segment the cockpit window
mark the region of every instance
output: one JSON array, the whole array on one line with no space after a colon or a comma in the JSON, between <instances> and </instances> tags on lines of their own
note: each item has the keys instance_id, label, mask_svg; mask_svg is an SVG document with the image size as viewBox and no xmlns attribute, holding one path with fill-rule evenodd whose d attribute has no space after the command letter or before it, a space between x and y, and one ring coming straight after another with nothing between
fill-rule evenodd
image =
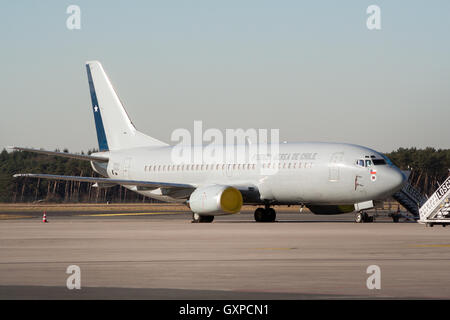
<instances>
[{"instance_id":1,"label":"cockpit window","mask_svg":"<svg viewBox=\"0 0 450 320\"><path fill-rule=\"evenodd\" d=\"M358 159L360 160L356 160L356 165L363 167L371 167L373 163L372 164L372 160L366 159Z\"/></svg>"},{"instance_id":2,"label":"cockpit window","mask_svg":"<svg viewBox=\"0 0 450 320\"><path fill-rule=\"evenodd\" d=\"M383 159L373 159L373 164L376 165L386 165L386 161Z\"/></svg>"},{"instance_id":3,"label":"cockpit window","mask_svg":"<svg viewBox=\"0 0 450 320\"><path fill-rule=\"evenodd\" d=\"M390 159L386 156L383 154L380 155L385 159L386 163L390 166L394 166L394 165Z\"/></svg>"}]
</instances>

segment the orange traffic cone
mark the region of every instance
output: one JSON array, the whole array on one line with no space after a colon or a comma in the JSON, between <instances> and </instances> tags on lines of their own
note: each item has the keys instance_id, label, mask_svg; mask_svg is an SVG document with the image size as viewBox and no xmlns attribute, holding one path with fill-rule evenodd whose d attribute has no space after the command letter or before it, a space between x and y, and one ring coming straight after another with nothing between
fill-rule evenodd
<instances>
[{"instance_id":1,"label":"orange traffic cone","mask_svg":"<svg viewBox=\"0 0 450 320\"><path fill-rule=\"evenodd\" d=\"M46 212L44 212L42 221L45 223L47 223L48 222L46 216Z\"/></svg>"}]
</instances>

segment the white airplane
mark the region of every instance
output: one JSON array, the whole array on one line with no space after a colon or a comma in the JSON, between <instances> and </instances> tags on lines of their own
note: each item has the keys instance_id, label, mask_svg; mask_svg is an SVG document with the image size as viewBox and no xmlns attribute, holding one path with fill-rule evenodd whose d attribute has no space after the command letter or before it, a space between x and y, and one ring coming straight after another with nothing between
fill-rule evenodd
<instances>
[{"instance_id":1,"label":"white airplane","mask_svg":"<svg viewBox=\"0 0 450 320\"><path fill-rule=\"evenodd\" d=\"M13 175L20 177L76 181L93 183L98 187L121 185L144 196L168 202L182 202L187 204L193 212L193 222L213 222L214 216L239 213L243 204L257 205L254 216L257 222L275 222L276 214L273 205L304 205L316 214L337 214L357 211L356 222L369 218L362 210L374 207L376 202L387 198L401 189L406 180L405 175L382 154L366 147L351 144L306 142L302 143L283 143L276 146L280 155L265 162L249 161L240 163L223 160L207 163L176 163L173 158L174 147L144 134L134 127L101 64L96 61L89 61L86 65L99 148L99 152L88 155L81 155L17 147L12 149L90 161L94 171L104 177L84 177L29 173ZM197 146L192 149L194 153L203 151ZM274 169L271 173L265 172L267 168Z\"/></svg>"}]
</instances>

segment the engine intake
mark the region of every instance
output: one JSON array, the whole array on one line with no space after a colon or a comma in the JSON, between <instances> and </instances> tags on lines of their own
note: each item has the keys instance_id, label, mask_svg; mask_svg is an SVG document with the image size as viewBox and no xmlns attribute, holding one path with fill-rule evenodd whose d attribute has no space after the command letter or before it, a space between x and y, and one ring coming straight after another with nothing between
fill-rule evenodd
<instances>
[{"instance_id":1,"label":"engine intake","mask_svg":"<svg viewBox=\"0 0 450 320\"><path fill-rule=\"evenodd\" d=\"M198 188L192 193L189 199L189 205L192 211L199 214L208 215L221 215L238 213L241 209L243 202L242 194L239 190L230 186L216 185L207 186Z\"/></svg>"}]
</instances>

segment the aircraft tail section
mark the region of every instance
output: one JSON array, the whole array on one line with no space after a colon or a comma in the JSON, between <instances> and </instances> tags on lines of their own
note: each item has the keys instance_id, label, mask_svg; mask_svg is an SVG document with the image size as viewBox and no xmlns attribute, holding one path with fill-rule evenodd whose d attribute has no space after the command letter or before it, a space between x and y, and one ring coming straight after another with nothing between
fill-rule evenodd
<instances>
[{"instance_id":1,"label":"aircraft tail section","mask_svg":"<svg viewBox=\"0 0 450 320\"><path fill-rule=\"evenodd\" d=\"M112 85L101 64L97 61L87 61L86 66L88 79L98 141L100 151L115 150L147 146L163 146L167 144L144 134L136 130Z\"/></svg>"}]
</instances>

